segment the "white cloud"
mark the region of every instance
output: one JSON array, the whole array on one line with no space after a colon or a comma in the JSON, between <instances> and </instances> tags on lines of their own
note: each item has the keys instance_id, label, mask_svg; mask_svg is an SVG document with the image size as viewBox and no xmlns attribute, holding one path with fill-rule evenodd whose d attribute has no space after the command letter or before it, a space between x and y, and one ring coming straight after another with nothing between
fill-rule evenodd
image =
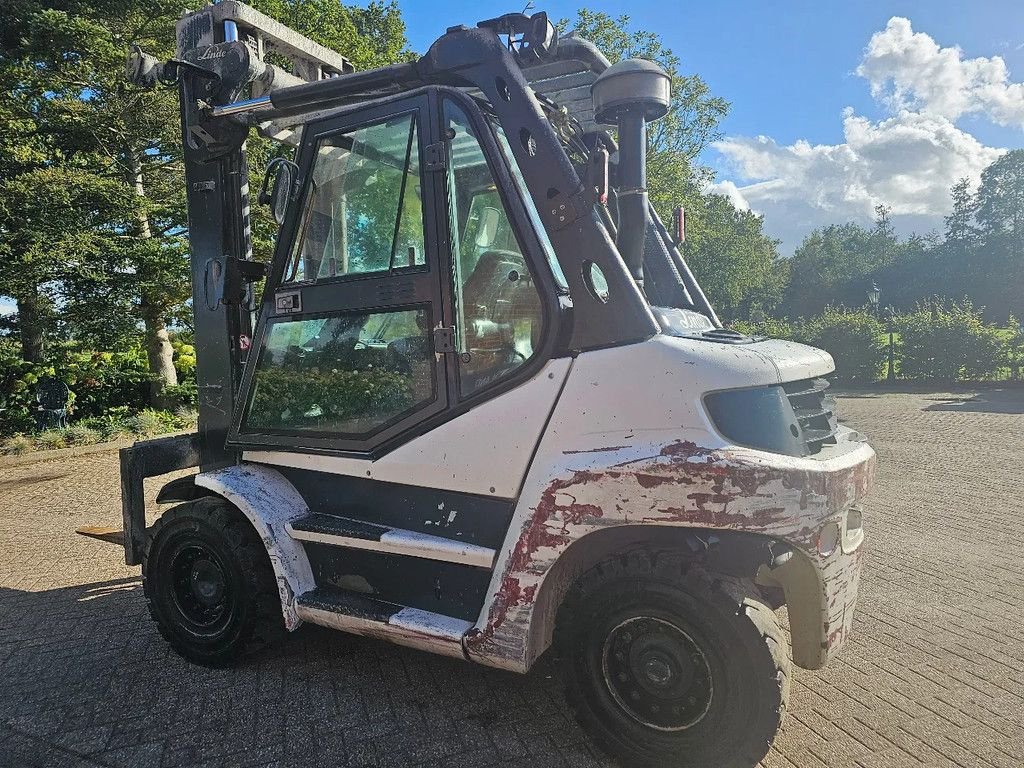
<instances>
[{"instance_id":1,"label":"white cloud","mask_svg":"<svg viewBox=\"0 0 1024 768\"><path fill-rule=\"evenodd\" d=\"M941 47L927 34L913 31L910 20L900 17L892 17L884 30L873 34L857 72L869 82L872 94L895 110L910 109L955 120L965 114L978 113L1001 125L1024 127L1024 83L1011 83L1005 61L999 56L966 59L959 47Z\"/></svg>"},{"instance_id":2,"label":"white cloud","mask_svg":"<svg viewBox=\"0 0 1024 768\"><path fill-rule=\"evenodd\" d=\"M710 193L714 193L726 196L736 209L743 211L750 209L750 206L743 194L733 181L726 180L708 184L705 188L705 192Z\"/></svg>"},{"instance_id":3,"label":"white cloud","mask_svg":"<svg viewBox=\"0 0 1024 768\"><path fill-rule=\"evenodd\" d=\"M914 33L908 20L894 16L884 30L873 35L856 72L867 80L873 95L889 108L890 116L877 122L846 109L842 116L844 143L814 145L802 140L784 146L767 137L728 137L714 145L743 184L721 181L717 188L765 216L766 229L791 251L810 230L823 224L870 220L877 203L891 206L897 228L903 231L938 228L950 207L949 187L963 176L977 184L982 170L1006 150L986 146L954 123L959 116L979 112L996 122L1024 126L1024 85L1010 83L1001 58L965 59L958 48L942 48L926 34Z\"/></svg>"}]
</instances>

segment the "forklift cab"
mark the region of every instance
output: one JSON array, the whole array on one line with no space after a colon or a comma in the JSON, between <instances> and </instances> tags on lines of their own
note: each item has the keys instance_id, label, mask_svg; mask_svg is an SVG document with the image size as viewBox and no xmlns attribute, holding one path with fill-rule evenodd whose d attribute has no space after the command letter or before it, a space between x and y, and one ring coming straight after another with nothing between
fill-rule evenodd
<instances>
[{"instance_id":1,"label":"forklift cab","mask_svg":"<svg viewBox=\"0 0 1024 768\"><path fill-rule=\"evenodd\" d=\"M354 107L306 125L298 154L298 176L280 233L260 316L239 391L239 411L227 444L245 450L316 447L325 452L379 455L494 394L534 375L557 337L565 281L521 175L505 135L472 98L454 88L431 87L369 106Z\"/></svg>"}]
</instances>

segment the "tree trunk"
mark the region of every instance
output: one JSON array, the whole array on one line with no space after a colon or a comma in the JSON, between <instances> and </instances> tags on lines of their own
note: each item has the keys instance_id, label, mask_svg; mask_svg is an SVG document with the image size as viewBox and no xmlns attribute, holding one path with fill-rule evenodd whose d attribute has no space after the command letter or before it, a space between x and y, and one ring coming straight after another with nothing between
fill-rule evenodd
<instances>
[{"instance_id":1,"label":"tree trunk","mask_svg":"<svg viewBox=\"0 0 1024 768\"><path fill-rule=\"evenodd\" d=\"M172 361L173 350L163 317L158 305L147 302L147 296L142 299L141 312L145 327L145 344L150 371L153 377L150 387L150 397L151 405L156 408L170 408L173 404L164 394L165 387L178 385L176 371Z\"/></svg>"},{"instance_id":2,"label":"tree trunk","mask_svg":"<svg viewBox=\"0 0 1024 768\"><path fill-rule=\"evenodd\" d=\"M16 297L23 359L28 362L35 363L42 363L44 358L45 346L44 328L41 302L38 294L34 290L31 294Z\"/></svg>"},{"instance_id":3,"label":"tree trunk","mask_svg":"<svg viewBox=\"0 0 1024 768\"><path fill-rule=\"evenodd\" d=\"M140 298L140 313L144 324L146 349L150 370L153 377L150 387L150 402L154 408L166 408L172 405L163 394L165 387L177 385L176 371L172 362L173 352L165 322L162 305L156 298L144 293ZM129 171L129 182L132 186L136 196L144 199L146 195L142 163L131 147L127 147L125 152ZM140 206L137 216L137 235L140 239L149 240L153 235L147 211Z\"/></svg>"}]
</instances>

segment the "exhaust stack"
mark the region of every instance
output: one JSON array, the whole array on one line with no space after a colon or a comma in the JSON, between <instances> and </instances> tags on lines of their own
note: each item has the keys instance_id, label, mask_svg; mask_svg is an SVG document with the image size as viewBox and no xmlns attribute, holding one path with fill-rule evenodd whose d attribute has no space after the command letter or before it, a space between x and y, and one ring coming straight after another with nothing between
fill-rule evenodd
<instances>
[{"instance_id":1,"label":"exhaust stack","mask_svg":"<svg viewBox=\"0 0 1024 768\"><path fill-rule=\"evenodd\" d=\"M624 262L639 286L643 288L644 243L648 216L648 198L646 186L646 123L660 119L668 112L671 96L671 81L669 76L657 63L640 59L628 59L619 62L605 70L591 86L596 121L618 127L619 160L618 165L618 196L619 218L617 245Z\"/></svg>"}]
</instances>

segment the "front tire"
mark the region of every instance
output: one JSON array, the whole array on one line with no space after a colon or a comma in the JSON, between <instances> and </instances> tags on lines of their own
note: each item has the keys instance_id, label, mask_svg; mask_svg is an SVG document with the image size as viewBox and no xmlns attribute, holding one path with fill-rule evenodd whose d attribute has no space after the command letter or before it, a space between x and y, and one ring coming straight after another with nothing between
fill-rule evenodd
<instances>
[{"instance_id":1,"label":"front tire","mask_svg":"<svg viewBox=\"0 0 1024 768\"><path fill-rule=\"evenodd\" d=\"M787 641L773 612L761 602L752 583L728 577L718 577L675 553L639 551L600 565L583 576L569 596L559 618L557 647L565 675L568 700L583 728L607 751L628 766L751 768L766 754L783 719L788 696L791 665Z\"/></svg>"},{"instance_id":2,"label":"front tire","mask_svg":"<svg viewBox=\"0 0 1024 768\"><path fill-rule=\"evenodd\" d=\"M268 644L283 633L283 619L274 575L265 547L249 521L234 507L218 497L205 497L171 509L156 521L148 541L142 565L143 585L149 611L161 634L179 655L202 666L221 667Z\"/></svg>"}]
</instances>

